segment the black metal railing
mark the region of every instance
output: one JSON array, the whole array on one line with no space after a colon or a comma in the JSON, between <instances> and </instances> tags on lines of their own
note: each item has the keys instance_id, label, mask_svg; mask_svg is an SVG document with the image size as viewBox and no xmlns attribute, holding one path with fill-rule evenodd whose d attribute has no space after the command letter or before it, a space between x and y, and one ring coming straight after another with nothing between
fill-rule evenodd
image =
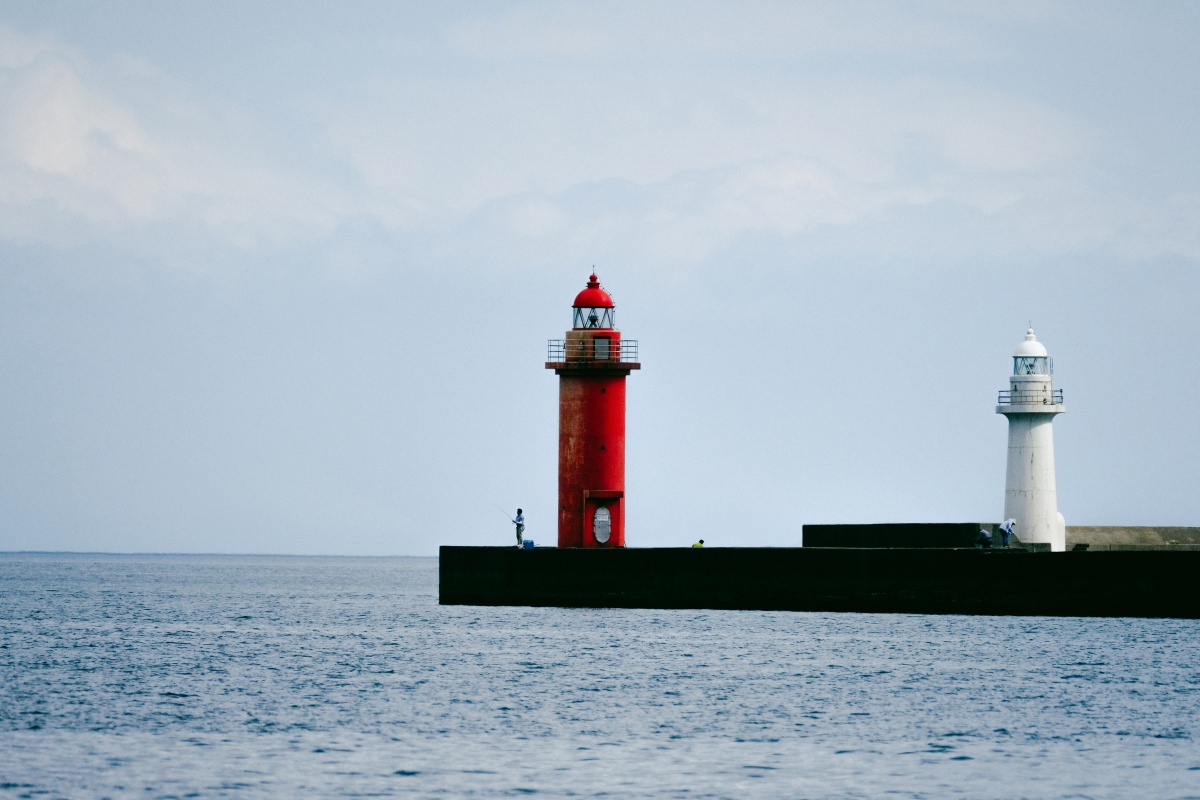
<instances>
[{"instance_id":1,"label":"black metal railing","mask_svg":"<svg viewBox=\"0 0 1200 800\"><path fill-rule=\"evenodd\" d=\"M1063 403L1063 389L1056 389L1049 392L1039 391L1025 391L1003 390L999 392L998 405L1058 405Z\"/></svg>"},{"instance_id":2,"label":"black metal railing","mask_svg":"<svg viewBox=\"0 0 1200 800\"><path fill-rule=\"evenodd\" d=\"M619 342L619 351L610 346L606 354L602 356L595 348L594 339L587 338L571 341L570 360L576 360L617 361L625 363L637 363L639 359L638 341L624 339ZM560 363L568 360L568 349L566 340L548 340L547 362Z\"/></svg>"}]
</instances>

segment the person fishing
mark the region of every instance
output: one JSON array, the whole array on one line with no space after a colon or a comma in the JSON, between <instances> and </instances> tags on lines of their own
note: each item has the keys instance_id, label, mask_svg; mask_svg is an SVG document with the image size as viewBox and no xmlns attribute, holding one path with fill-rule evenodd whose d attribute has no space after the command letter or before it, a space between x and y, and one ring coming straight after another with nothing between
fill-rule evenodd
<instances>
[{"instance_id":1,"label":"person fishing","mask_svg":"<svg viewBox=\"0 0 1200 800\"><path fill-rule=\"evenodd\" d=\"M1009 541L1013 531L1016 521L1014 518L1007 518L999 527L1001 537L1002 547L1007 548L1009 547Z\"/></svg>"},{"instance_id":2,"label":"person fishing","mask_svg":"<svg viewBox=\"0 0 1200 800\"><path fill-rule=\"evenodd\" d=\"M516 517L511 520L515 524L516 546L518 548L523 548L523 533L525 529L525 522L522 509L518 507Z\"/></svg>"}]
</instances>

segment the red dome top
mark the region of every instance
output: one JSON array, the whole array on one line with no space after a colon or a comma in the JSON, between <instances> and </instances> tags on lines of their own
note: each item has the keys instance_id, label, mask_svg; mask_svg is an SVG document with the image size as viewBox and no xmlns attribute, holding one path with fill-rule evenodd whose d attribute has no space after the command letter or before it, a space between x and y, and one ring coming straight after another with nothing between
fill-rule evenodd
<instances>
[{"instance_id":1,"label":"red dome top","mask_svg":"<svg viewBox=\"0 0 1200 800\"><path fill-rule=\"evenodd\" d=\"M587 287L578 294L573 304L574 308L586 308L615 307L611 297L600 285L597 275L592 273L587 283Z\"/></svg>"}]
</instances>

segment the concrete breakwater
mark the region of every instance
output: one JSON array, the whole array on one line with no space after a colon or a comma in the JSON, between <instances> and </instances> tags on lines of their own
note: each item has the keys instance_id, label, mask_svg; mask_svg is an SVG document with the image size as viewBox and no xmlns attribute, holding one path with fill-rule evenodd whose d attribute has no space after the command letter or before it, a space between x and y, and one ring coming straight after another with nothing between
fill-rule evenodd
<instances>
[{"instance_id":1,"label":"concrete breakwater","mask_svg":"<svg viewBox=\"0 0 1200 800\"><path fill-rule=\"evenodd\" d=\"M968 522L960 523L805 524L802 528L803 547L847 547L864 548L919 547L926 548L973 547L980 530L985 529L993 533L994 543L1000 544L999 524L994 522ZM1200 527L1134 526L1066 526L1066 549L1121 550L1167 549L1175 551L1200 548ZM1031 546L1021 542L1018 522L1018 533L1012 537L1012 545L1045 551L1049 546Z\"/></svg>"},{"instance_id":2,"label":"concrete breakwater","mask_svg":"<svg viewBox=\"0 0 1200 800\"><path fill-rule=\"evenodd\" d=\"M1169 549L1177 551L1188 549L1200 550L1200 527L1158 526L1067 526L1066 539L1068 549L1085 545L1091 550L1120 550Z\"/></svg>"},{"instance_id":3,"label":"concrete breakwater","mask_svg":"<svg viewBox=\"0 0 1200 800\"><path fill-rule=\"evenodd\" d=\"M439 596L441 604L580 607L673 608L959 614L1200 618L1200 550L1080 551L1041 553L1021 549L985 551L961 548L723 548L569 549L442 546L439 563Z\"/></svg>"}]
</instances>

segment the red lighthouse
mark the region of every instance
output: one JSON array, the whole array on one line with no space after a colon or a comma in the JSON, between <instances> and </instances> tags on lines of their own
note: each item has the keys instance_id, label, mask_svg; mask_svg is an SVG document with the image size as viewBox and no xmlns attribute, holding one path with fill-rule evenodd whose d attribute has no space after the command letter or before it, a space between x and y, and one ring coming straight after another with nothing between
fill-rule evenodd
<instances>
[{"instance_id":1,"label":"red lighthouse","mask_svg":"<svg viewBox=\"0 0 1200 800\"><path fill-rule=\"evenodd\" d=\"M555 370L560 379L558 547L624 547L625 383L630 370L639 369L636 340L623 340L615 325L615 307L610 295L601 286L595 274L590 275L586 288L577 295L573 304L573 328L566 333L566 340L550 340L546 368Z\"/></svg>"}]
</instances>

